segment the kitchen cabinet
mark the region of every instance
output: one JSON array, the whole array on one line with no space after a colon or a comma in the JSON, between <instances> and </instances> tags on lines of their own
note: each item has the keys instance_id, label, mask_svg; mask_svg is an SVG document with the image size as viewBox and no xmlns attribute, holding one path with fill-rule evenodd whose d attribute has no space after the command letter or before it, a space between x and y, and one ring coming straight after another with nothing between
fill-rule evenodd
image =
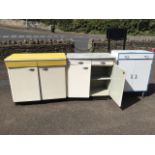
<instances>
[{"instance_id":1,"label":"kitchen cabinet","mask_svg":"<svg viewBox=\"0 0 155 155\"><path fill-rule=\"evenodd\" d=\"M40 53L35 54L31 53L32 54L13 54L6 58L5 61L7 68L9 76L13 101L16 102L35 101L40 100L53 99L66 98L66 58L64 53L46 53L38 54Z\"/></svg>"},{"instance_id":2,"label":"kitchen cabinet","mask_svg":"<svg viewBox=\"0 0 155 155\"><path fill-rule=\"evenodd\" d=\"M112 55L116 57L117 62L118 66L125 70L126 74L126 78L125 87L124 91L129 92L146 92L148 88L149 81L152 65L152 64L154 57L154 53L152 52L141 50L113 50L111 53Z\"/></svg>"},{"instance_id":3,"label":"kitchen cabinet","mask_svg":"<svg viewBox=\"0 0 155 155\"><path fill-rule=\"evenodd\" d=\"M111 98L115 101L118 106L121 106L123 92L125 80L125 72L121 69L115 64L115 58L109 54L107 53L73 53L75 54L70 53L72 54L67 54L68 62L68 67L67 71L68 75L68 97L73 97L78 98L76 97L85 98L93 97L106 96L111 96Z\"/></svg>"}]
</instances>

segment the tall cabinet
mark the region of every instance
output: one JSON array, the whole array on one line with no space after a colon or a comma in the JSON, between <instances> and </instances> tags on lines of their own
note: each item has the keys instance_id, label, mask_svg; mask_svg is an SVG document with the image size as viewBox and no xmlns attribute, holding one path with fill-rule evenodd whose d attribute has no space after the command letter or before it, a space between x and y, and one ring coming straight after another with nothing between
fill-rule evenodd
<instances>
[{"instance_id":1,"label":"tall cabinet","mask_svg":"<svg viewBox=\"0 0 155 155\"><path fill-rule=\"evenodd\" d=\"M115 64L115 58L108 53L70 53L72 54L67 54L68 62L68 67L67 71L68 79L68 97L83 98L95 97L102 96L111 96L111 98L115 101L117 105L121 106L122 97L123 93L125 78L125 72L121 69Z\"/></svg>"},{"instance_id":2,"label":"tall cabinet","mask_svg":"<svg viewBox=\"0 0 155 155\"><path fill-rule=\"evenodd\" d=\"M124 91L129 92L146 92L148 88L149 80L151 72L154 55L154 53L152 52L141 50L114 50L110 53L116 58L118 66L125 70L126 72L126 78L125 87Z\"/></svg>"}]
</instances>

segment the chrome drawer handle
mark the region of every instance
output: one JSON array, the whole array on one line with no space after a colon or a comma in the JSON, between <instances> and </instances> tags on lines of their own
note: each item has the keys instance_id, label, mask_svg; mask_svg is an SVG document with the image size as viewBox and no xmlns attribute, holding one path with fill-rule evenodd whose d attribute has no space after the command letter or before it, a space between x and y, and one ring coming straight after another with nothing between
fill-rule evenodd
<instances>
[{"instance_id":1,"label":"chrome drawer handle","mask_svg":"<svg viewBox=\"0 0 155 155\"><path fill-rule=\"evenodd\" d=\"M78 62L78 64L83 64L83 62Z\"/></svg>"},{"instance_id":2,"label":"chrome drawer handle","mask_svg":"<svg viewBox=\"0 0 155 155\"><path fill-rule=\"evenodd\" d=\"M101 64L106 64L106 62L101 62Z\"/></svg>"},{"instance_id":3,"label":"chrome drawer handle","mask_svg":"<svg viewBox=\"0 0 155 155\"><path fill-rule=\"evenodd\" d=\"M43 68L44 71L47 71L49 69L47 68Z\"/></svg>"},{"instance_id":4,"label":"chrome drawer handle","mask_svg":"<svg viewBox=\"0 0 155 155\"><path fill-rule=\"evenodd\" d=\"M32 69L30 69L28 70L32 72L36 70L34 68L30 68Z\"/></svg>"},{"instance_id":5,"label":"chrome drawer handle","mask_svg":"<svg viewBox=\"0 0 155 155\"><path fill-rule=\"evenodd\" d=\"M147 59L150 57L145 55L144 57Z\"/></svg>"},{"instance_id":6,"label":"chrome drawer handle","mask_svg":"<svg viewBox=\"0 0 155 155\"><path fill-rule=\"evenodd\" d=\"M131 73L130 78L133 79L133 74L132 75Z\"/></svg>"},{"instance_id":7,"label":"chrome drawer handle","mask_svg":"<svg viewBox=\"0 0 155 155\"><path fill-rule=\"evenodd\" d=\"M125 58L129 59L129 56L125 56Z\"/></svg>"}]
</instances>

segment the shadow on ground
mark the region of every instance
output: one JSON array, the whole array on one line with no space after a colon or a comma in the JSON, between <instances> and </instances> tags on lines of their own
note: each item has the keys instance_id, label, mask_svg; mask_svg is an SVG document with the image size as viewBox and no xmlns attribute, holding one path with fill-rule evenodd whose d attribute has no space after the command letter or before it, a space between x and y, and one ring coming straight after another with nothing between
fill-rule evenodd
<instances>
[{"instance_id":1,"label":"shadow on ground","mask_svg":"<svg viewBox=\"0 0 155 155\"><path fill-rule=\"evenodd\" d=\"M22 105L20 106L29 105L34 105L45 104L56 103L60 103L65 101L65 99L58 99L54 100L47 100L39 101L35 101L21 102L15 102L16 105Z\"/></svg>"},{"instance_id":2,"label":"shadow on ground","mask_svg":"<svg viewBox=\"0 0 155 155\"><path fill-rule=\"evenodd\" d=\"M49 100L28 102L18 102L14 104L18 105L22 105L20 106L29 105L34 105L45 104L56 103L60 103L66 101L90 101L95 100L93 101L100 100L107 100L111 98L109 97L93 97L89 98L85 98L87 99L79 98L71 98L63 99ZM141 100L141 92L136 92L138 93L132 92L128 93L124 93L122 103L121 109L124 110L137 103ZM153 95L155 92L155 85L154 83L150 83L148 88L148 92L146 93L145 94L146 97Z\"/></svg>"},{"instance_id":3,"label":"shadow on ground","mask_svg":"<svg viewBox=\"0 0 155 155\"><path fill-rule=\"evenodd\" d=\"M141 94L141 92L136 92L138 93L132 92L128 93L124 93L124 96L123 97L121 109L124 110L140 101L141 99L140 100ZM147 97L153 95L155 92L155 83L150 83L148 87L148 91L146 92L144 98L146 96Z\"/></svg>"}]
</instances>

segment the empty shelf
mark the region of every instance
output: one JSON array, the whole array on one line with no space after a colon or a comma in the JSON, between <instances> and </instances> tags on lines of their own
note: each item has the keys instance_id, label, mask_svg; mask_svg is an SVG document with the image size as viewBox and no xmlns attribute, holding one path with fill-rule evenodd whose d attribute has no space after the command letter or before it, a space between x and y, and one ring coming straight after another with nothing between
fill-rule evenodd
<instances>
[{"instance_id":1,"label":"empty shelf","mask_svg":"<svg viewBox=\"0 0 155 155\"><path fill-rule=\"evenodd\" d=\"M111 78L109 77L97 77L99 78L95 77L97 78L94 77L94 78L90 80L111 80Z\"/></svg>"},{"instance_id":2,"label":"empty shelf","mask_svg":"<svg viewBox=\"0 0 155 155\"><path fill-rule=\"evenodd\" d=\"M109 90L107 89L95 89L91 91L91 96L108 96L109 94Z\"/></svg>"},{"instance_id":3,"label":"empty shelf","mask_svg":"<svg viewBox=\"0 0 155 155\"><path fill-rule=\"evenodd\" d=\"M112 67L106 67L108 66L105 67L101 66L103 67L99 66L92 66L91 73L91 79L95 79L102 78L100 79L104 78L107 79L105 78L110 78L111 76L112 71Z\"/></svg>"}]
</instances>

